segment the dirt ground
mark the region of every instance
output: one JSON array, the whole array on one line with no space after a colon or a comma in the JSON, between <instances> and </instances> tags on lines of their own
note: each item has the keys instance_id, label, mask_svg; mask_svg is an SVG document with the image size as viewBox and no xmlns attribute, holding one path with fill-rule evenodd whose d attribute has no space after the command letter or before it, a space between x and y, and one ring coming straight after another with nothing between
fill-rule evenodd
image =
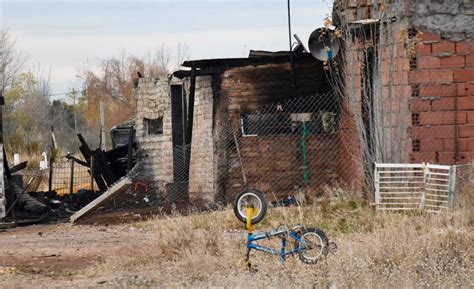
<instances>
[{"instance_id":1,"label":"dirt ground","mask_svg":"<svg viewBox=\"0 0 474 289\"><path fill-rule=\"evenodd\" d=\"M53 281L55 286L92 286L105 283L103 278L75 278L78 274L96 266L109 256L118 255L134 249L141 244L145 244L151 240L149 232L129 225L107 226L73 226L69 224L59 224L55 225L39 225L9 229L0 233L0 287L35 287L41 284L46 285Z\"/></svg>"},{"instance_id":2,"label":"dirt ground","mask_svg":"<svg viewBox=\"0 0 474 289\"><path fill-rule=\"evenodd\" d=\"M245 252L245 230L230 209L212 212L168 215L146 221L117 225L74 225L66 224L33 226L9 229L0 233L0 288L142 288L211 287L246 288L250 285L257 288L383 288L471 288L474 283L474 246L473 217L470 210L437 215L423 214L381 214L353 202L334 203L326 213L315 207L276 208L270 209L264 221L257 226L257 230L268 230L283 224L293 225L303 223L308 226L322 228L332 241L336 242L339 250L314 265L304 265L297 256L291 257L283 264L274 256L257 253L251 255L252 270L248 269L243 259ZM265 240L278 249L279 239Z\"/></svg>"}]
</instances>

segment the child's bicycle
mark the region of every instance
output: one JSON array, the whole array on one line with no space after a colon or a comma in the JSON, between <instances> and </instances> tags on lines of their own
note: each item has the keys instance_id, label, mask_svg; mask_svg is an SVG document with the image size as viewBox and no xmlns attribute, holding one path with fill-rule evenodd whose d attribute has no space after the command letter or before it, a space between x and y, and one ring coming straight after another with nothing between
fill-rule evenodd
<instances>
[{"instance_id":1,"label":"child's bicycle","mask_svg":"<svg viewBox=\"0 0 474 289\"><path fill-rule=\"evenodd\" d=\"M269 253L280 256L280 260L283 262L287 256L291 255L298 254L301 261L307 264L316 264L322 257L327 255L331 251L336 251L336 244L328 241L326 234L321 230L317 228L306 228L300 224L290 229L285 225L282 225L277 228L270 231L254 233L253 225L262 221L266 214L267 210L267 202L263 193L253 189L248 189L239 194L234 203L234 213L239 220L245 223L248 232L246 245L247 249L246 259L247 263L252 249ZM259 245L254 242L264 239L270 239L274 237L281 238L281 248L278 250L268 247ZM287 251L288 239L292 239L294 243L294 248Z\"/></svg>"}]
</instances>

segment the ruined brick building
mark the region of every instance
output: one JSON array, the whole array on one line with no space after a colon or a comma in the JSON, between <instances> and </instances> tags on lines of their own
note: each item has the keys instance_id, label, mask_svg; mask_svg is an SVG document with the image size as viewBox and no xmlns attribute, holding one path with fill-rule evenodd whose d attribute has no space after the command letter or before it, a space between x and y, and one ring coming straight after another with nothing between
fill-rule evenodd
<instances>
[{"instance_id":1,"label":"ruined brick building","mask_svg":"<svg viewBox=\"0 0 474 289\"><path fill-rule=\"evenodd\" d=\"M346 177L336 172L348 170L341 167L347 163L337 157L344 148L336 128L331 126L339 113L340 103L331 93L322 64L309 54L295 51L291 63L288 53L251 52L251 57L246 58L187 61L183 65L191 70L177 71L171 79L141 79L137 89L137 120L136 131L139 148L139 159L151 179L171 183L167 185L168 197L172 200L191 201L195 203L229 202L240 191L248 185L273 193L277 198L292 194L303 185L301 142L301 123L293 118L310 114L305 142L308 166L305 185L319 186L334 179ZM331 119L326 127L321 127L321 116ZM350 178L341 181L350 182Z\"/></svg>"},{"instance_id":2,"label":"ruined brick building","mask_svg":"<svg viewBox=\"0 0 474 289\"><path fill-rule=\"evenodd\" d=\"M169 200L196 203L228 202L246 186L252 186L278 198L302 191L306 193L318 191L326 184L338 184L360 189L364 187L364 172L370 171L374 162L427 162L445 164L469 163L474 161L474 47L472 43L474 11L472 1L413 1L341 0L334 3L334 24L342 30L341 51L334 61L324 64L303 51L288 53L251 52L250 58L196 60L183 63L189 69L175 72L169 79L141 79L136 90L137 102L136 133L139 150L138 160L149 180L163 183Z\"/></svg>"}]
</instances>

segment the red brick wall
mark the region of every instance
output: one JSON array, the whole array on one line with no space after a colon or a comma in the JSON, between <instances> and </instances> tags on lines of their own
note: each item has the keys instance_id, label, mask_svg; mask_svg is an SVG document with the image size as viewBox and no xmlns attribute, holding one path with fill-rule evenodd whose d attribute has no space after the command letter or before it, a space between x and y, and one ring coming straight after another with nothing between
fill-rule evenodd
<instances>
[{"instance_id":1,"label":"red brick wall","mask_svg":"<svg viewBox=\"0 0 474 289\"><path fill-rule=\"evenodd\" d=\"M382 123L388 135L397 135L402 139L400 161L407 162L429 162L446 164L474 162L474 45L472 41L452 41L442 38L440 35L450 35L450 24L446 23L446 32L441 27L440 34L432 34L419 31L414 39L409 32L415 22L417 10L412 1L397 0L384 6L384 15L392 14L396 17L385 25L380 25L381 33L379 53L381 62L379 67L381 91L375 96L383 105L385 115L389 114L393 120ZM374 1L340 0L335 2L335 11L343 25L356 20L380 18L379 11L380 6L373 5ZM392 145L388 137L385 146L387 156ZM352 69L351 75L358 78L357 69ZM443 13L430 10L432 14ZM384 40L383 35L391 37ZM351 123L348 116L346 122ZM344 137L349 141L352 137Z\"/></svg>"},{"instance_id":2,"label":"red brick wall","mask_svg":"<svg viewBox=\"0 0 474 289\"><path fill-rule=\"evenodd\" d=\"M242 159L247 179L249 185L265 192L269 198L280 198L298 193L299 188L303 188L303 163L301 147L301 136L259 136L241 137L239 141L241 148ZM346 162L339 153L338 141L339 133L311 135L307 138L307 149L310 180L307 186L316 193L320 191L320 186L325 184L342 183L348 180L343 180L340 175L340 166ZM227 199L232 200L244 187L240 167L236 165L230 172L226 185Z\"/></svg>"},{"instance_id":3,"label":"red brick wall","mask_svg":"<svg viewBox=\"0 0 474 289\"><path fill-rule=\"evenodd\" d=\"M439 35L419 32L417 38L421 41L416 50L416 69L410 73L410 84L419 87L419 95L412 97L410 104L411 112L418 118L418 122L413 124L412 139L420 144L419 151L412 152L410 160L414 162L434 162L442 164L469 163L474 161L474 64L473 60L474 44L470 41L455 42L443 39Z\"/></svg>"}]
</instances>

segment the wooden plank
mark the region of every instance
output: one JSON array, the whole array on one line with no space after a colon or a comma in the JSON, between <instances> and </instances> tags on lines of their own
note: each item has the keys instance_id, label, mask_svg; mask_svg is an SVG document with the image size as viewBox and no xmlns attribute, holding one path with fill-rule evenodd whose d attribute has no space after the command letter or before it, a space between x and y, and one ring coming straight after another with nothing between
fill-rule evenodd
<instances>
[{"instance_id":1,"label":"wooden plank","mask_svg":"<svg viewBox=\"0 0 474 289\"><path fill-rule=\"evenodd\" d=\"M0 229L7 229L16 227L18 225L14 222L0 222Z\"/></svg>"},{"instance_id":2,"label":"wooden plank","mask_svg":"<svg viewBox=\"0 0 474 289\"><path fill-rule=\"evenodd\" d=\"M99 170L108 186L112 186L117 180L117 178L110 167L108 163L104 153L101 149L97 149L94 153L94 158L97 163L97 166L101 168Z\"/></svg>"},{"instance_id":3,"label":"wooden plank","mask_svg":"<svg viewBox=\"0 0 474 289\"><path fill-rule=\"evenodd\" d=\"M133 182L127 177L120 180L100 196L94 200L86 206L74 214L70 218L70 223L74 223L80 218L87 214L92 210L98 206L102 204L107 200L115 195L120 193L127 189Z\"/></svg>"}]
</instances>

